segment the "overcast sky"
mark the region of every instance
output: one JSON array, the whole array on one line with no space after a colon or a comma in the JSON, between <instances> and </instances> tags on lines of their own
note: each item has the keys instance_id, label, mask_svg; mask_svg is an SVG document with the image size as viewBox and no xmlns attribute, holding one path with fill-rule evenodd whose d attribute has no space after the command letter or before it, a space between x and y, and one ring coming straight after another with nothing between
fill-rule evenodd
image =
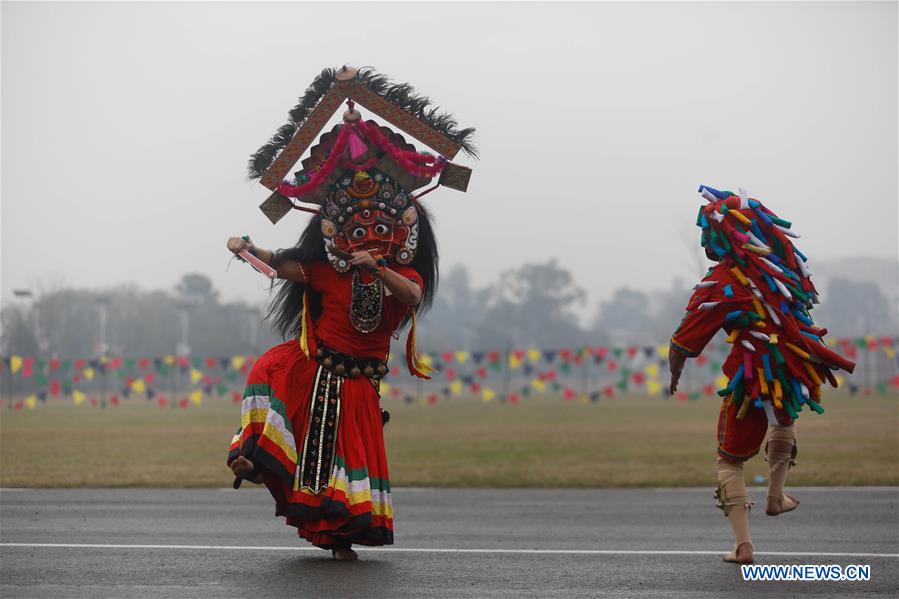
<instances>
[{"instance_id":1,"label":"overcast sky","mask_svg":"<svg viewBox=\"0 0 899 599\"><path fill-rule=\"evenodd\" d=\"M895 3L695 3L501 4L2 3L2 298L12 289L59 282L84 288L134 282L145 288L170 288L187 270L207 273L227 299L264 300L262 277L236 262L227 273L226 237L248 233L263 247L292 246L308 217L294 212L273 227L256 207L268 194L260 184L246 182L245 161L286 119L287 111L322 67L371 65L399 81L408 81L477 131L482 160L456 159L475 168L468 194L442 188L424 200L435 216L444 267L464 262L480 286L521 263L559 258L588 290L591 306L622 285L645 289L667 287L673 277L696 278L698 184L734 190L740 185L794 224L813 263L848 256L897 256L897 12Z\"/></svg>"}]
</instances>

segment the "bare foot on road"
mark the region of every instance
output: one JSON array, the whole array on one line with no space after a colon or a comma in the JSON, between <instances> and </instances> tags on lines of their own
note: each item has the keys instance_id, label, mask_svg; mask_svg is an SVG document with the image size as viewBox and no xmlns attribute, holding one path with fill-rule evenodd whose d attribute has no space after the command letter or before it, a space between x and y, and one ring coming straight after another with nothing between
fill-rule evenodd
<instances>
[{"instance_id":1,"label":"bare foot on road","mask_svg":"<svg viewBox=\"0 0 899 599\"><path fill-rule=\"evenodd\" d=\"M252 471L254 467L254 464L246 458L242 456L238 456L231 464L230 467L235 476L240 477L244 477Z\"/></svg>"},{"instance_id":2,"label":"bare foot on road","mask_svg":"<svg viewBox=\"0 0 899 599\"><path fill-rule=\"evenodd\" d=\"M340 561L356 561L358 558L358 554L352 549L348 547L343 548L332 549L332 554L335 560Z\"/></svg>"}]
</instances>

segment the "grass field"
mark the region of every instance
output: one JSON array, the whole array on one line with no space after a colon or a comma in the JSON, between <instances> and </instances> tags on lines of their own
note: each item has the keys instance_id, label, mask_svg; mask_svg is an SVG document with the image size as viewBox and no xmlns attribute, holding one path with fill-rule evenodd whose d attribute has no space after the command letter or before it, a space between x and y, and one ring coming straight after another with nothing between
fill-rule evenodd
<instances>
[{"instance_id":1,"label":"grass field","mask_svg":"<svg viewBox=\"0 0 899 599\"><path fill-rule=\"evenodd\" d=\"M547 397L515 406L471 400L450 400L431 407L384 400L393 417L386 430L391 479L398 486L584 487L659 486L711 486L714 476L717 399L686 402L623 396L587 405ZM32 411L2 411L0 418L0 484L4 487L77 487L82 486L225 487L232 481L224 464L228 443L239 422L239 406L208 400L201 406L188 409L163 409L136 400L107 410L50 403ZM899 477L899 400L894 396L849 397L838 392L825 396L826 415L803 414L798 424L800 452L789 485L898 485ZM748 482L768 471L761 455L748 462Z\"/></svg>"}]
</instances>

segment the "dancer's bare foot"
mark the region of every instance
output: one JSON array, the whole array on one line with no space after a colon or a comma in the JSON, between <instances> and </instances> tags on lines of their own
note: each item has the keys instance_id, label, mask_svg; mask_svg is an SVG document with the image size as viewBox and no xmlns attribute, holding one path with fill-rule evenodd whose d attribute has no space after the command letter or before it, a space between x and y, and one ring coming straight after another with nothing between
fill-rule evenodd
<instances>
[{"instance_id":1,"label":"dancer's bare foot","mask_svg":"<svg viewBox=\"0 0 899 599\"><path fill-rule=\"evenodd\" d=\"M254 465L250 460L243 456L238 456L230 465L230 467L235 476L243 478L253 470Z\"/></svg>"},{"instance_id":2,"label":"dancer's bare foot","mask_svg":"<svg viewBox=\"0 0 899 599\"><path fill-rule=\"evenodd\" d=\"M337 548L332 550L332 554L335 560L340 561L356 561L358 558L358 554L354 550L349 547L343 547L341 548Z\"/></svg>"},{"instance_id":3,"label":"dancer's bare foot","mask_svg":"<svg viewBox=\"0 0 899 599\"><path fill-rule=\"evenodd\" d=\"M747 564L752 564L754 560L753 553L753 545L749 542L743 542L732 551L723 557L723 561L732 563Z\"/></svg>"},{"instance_id":4,"label":"dancer's bare foot","mask_svg":"<svg viewBox=\"0 0 899 599\"><path fill-rule=\"evenodd\" d=\"M768 496L767 499L766 514L770 516L775 516L795 510L800 503L798 499L785 493L781 499L774 496Z\"/></svg>"}]
</instances>

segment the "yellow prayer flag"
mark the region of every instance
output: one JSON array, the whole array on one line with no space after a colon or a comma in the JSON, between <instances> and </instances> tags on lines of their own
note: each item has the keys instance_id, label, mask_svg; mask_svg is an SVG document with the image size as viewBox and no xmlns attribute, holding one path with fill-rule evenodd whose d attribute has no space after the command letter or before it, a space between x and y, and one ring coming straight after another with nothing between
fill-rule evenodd
<instances>
[{"instance_id":1,"label":"yellow prayer flag","mask_svg":"<svg viewBox=\"0 0 899 599\"><path fill-rule=\"evenodd\" d=\"M662 388L662 384L656 380L648 380L646 383L647 391L650 396L654 396L660 393Z\"/></svg>"},{"instance_id":2,"label":"yellow prayer flag","mask_svg":"<svg viewBox=\"0 0 899 599\"><path fill-rule=\"evenodd\" d=\"M541 353L539 349L531 349L527 351L527 355L528 359L532 362L538 362L541 357Z\"/></svg>"},{"instance_id":3,"label":"yellow prayer flag","mask_svg":"<svg viewBox=\"0 0 899 599\"><path fill-rule=\"evenodd\" d=\"M190 373L190 379L192 384L195 384L201 380L202 380L204 375L203 372L195 368L191 368Z\"/></svg>"},{"instance_id":4,"label":"yellow prayer flag","mask_svg":"<svg viewBox=\"0 0 899 599\"><path fill-rule=\"evenodd\" d=\"M660 370L658 363L652 363L644 368L644 371L647 376L651 378L658 378Z\"/></svg>"},{"instance_id":5,"label":"yellow prayer flag","mask_svg":"<svg viewBox=\"0 0 899 599\"><path fill-rule=\"evenodd\" d=\"M145 393L147 389L145 381L142 379L138 379L133 381L131 385L132 390L138 393Z\"/></svg>"},{"instance_id":6,"label":"yellow prayer flag","mask_svg":"<svg viewBox=\"0 0 899 599\"><path fill-rule=\"evenodd\" d=\"M203 393L201 389L194 390L189 396L190 400L193 404L198 406L201 405L203 397Z\"/></svg>"},{"instance_id":7,"label":"yellow prayer flag","mask_svg":"<svg viewBox=\"0 0 899 599\"><path fill-rule=\"evenodd\" d=\"M234 370L240 370L244 364L246 360L245 356L233 356L231 359L231 365Z\"/></svg>"},{"instance_id":8,"label":"yellow prayer flag","mask_svg":"<svg viewBox=\"0 0 899 599\"><path fill-rule=\"evenodd\" d=\"M17 355L13 355L10 359L10 366L12 373L15 373L22 368L23 361L22 357Z\"/></svg>"},{"instance_id":9,"label":"yellow prayer flag","mask_svg":"<svg viewBox=\"0 0 899 599\"><path fill-rule=\"evenodd\" d=\"M175 362L175 356L171 355L168 355L163 358L164 363L169 366L172 366Z\"/></svg>"},{"instance_id":10,"label":"yellow prayer flag","mask_svg":"<svg viewBox=\"0 0 899 599\"><path fill-rule=\"evenodd\" d=\"M37 402L37 396L32 394L33 395L28 396L24 401L25 406L32 410L35 409Z\"/></svg>"},{"instance_id":11,"label":"yellow prayer flag","mask_svg":"<svg viewBox=\"0 0 899 599\"><path fill-rule=\"evenodd\" d=\"M657 346L657 352L660 358L667 358L669 354L670 346L666 344L662 345Z\"/></svg>"},{"instance_id":12,"label":"yellow prayer flag","mask_svg":"<svg viewBox=\"0 0 899 599\"><path fill-rule=\"evenodd\" d=\"M589 398L587 394L583 393L579 395L579 402L586 405L589 402Z\"/></svg>"},{"instance_id":13,"label":"yellow prayer flag","mask_svg":"<svg viewBox=\"0 0 899 599\"><path fill-rule=\"evenodd\" d=\"M488 388L482 388L482 397L483 401L488 402L493 400L496 394L492 389Z\"/></svg>"},{"instance_id":14,"label":"yellow prayer flag","mask_svg":"<svg viewBox=\"0 0 899 599\"><path fill-rule=\"evenodd\" d=\"M515 354L513 353L509 355L509 365L511 369L518 369L521 365L521 359Z\"/></svg>"},{"instance_id":15,"label":"yellow prayer flag","mask_svg":"<svg viewBox=\"0 0 899 599\"><path fill-rule=\"evenodd\" d=\"M82 373L87 380L89 381L93 380L95 373L94 369L89 367L83 370Z\"/></svg>"},{"instance_id":16,"label":"yellow prayer flag","mask_svg":"<svg viewBox=\"0 0 899 599\"><path fill-rule=\"evenodd\" d=\"M74 405L78 406L85 401L87 397L84 393L77 390L73 390L72 395Z\"/></svg>"},{"instance_id":17,"label":"yellow prayer flag","mask_svg":"<svg viewBox=\"0 0 899 599\"><path fill-rule=\"evenodd\" d=\"M459 395L462 391L463 384L460 380L452 381L449 386L451 391L454 395Z\"/></svg>"},{"instance_id":18,"label":"yellow prayer flag","mask_svg":"<svg viewBox=\"0 0 899 599\"><path fill-rule=\"evenodd\" d=\"M470 353L467 351L455 351L455 360L460 364L464 364L468 360Z\"/></svg>"},{"instance_id":19,"label":"yellow prayer flag","mask_svg":"<svg viewBox=\"0 0 899 599\"><path fill-rule=\"evenodd\" d=\"M896 356L896 352L895 351L892 347L884 345L883 348L884 353L891 359L895 357Z\"/></svg>"},{"instance_id":20,"label":"yellow prayer flag","mask_svg":"<svg viewBox=\"0 0 899 599\"><path fill-rule=\"evenodd\" d=\"M534 379L531 384L532 387L536 390L541 392L545 390L545 385L544 381L538 378L539 379Z\"/></svg>"}]
</instances>

